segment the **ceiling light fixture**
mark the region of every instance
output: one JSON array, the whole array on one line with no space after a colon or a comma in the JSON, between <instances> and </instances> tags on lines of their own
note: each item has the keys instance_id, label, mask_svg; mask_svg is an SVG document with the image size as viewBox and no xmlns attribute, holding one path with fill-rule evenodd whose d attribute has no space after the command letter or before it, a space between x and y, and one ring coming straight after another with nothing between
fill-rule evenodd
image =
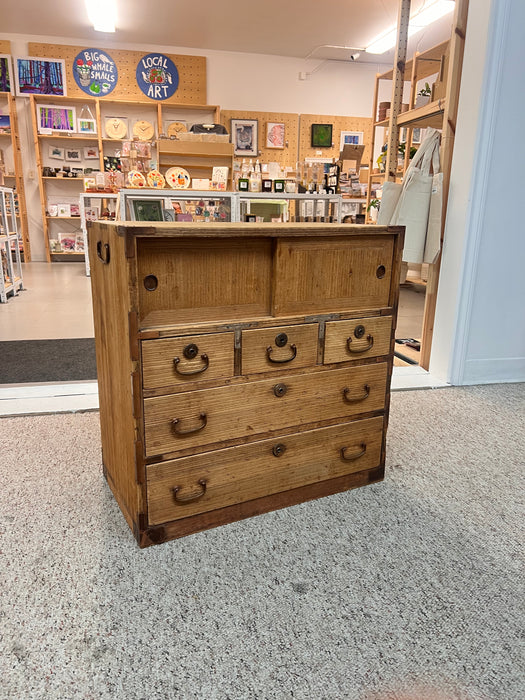
<instances>
[{"instance_id":1,"label":"ceiling light fixture","mask_svg":"<svg viewBox=\"0 0 525 700\"><path fill-rule=\"evenodd\" d=\"M86 8L90 22L92 23L95 31L106 32L115 32L116 18L116 0L85 0Z\"/></svg>"},{"instance_id":2,"label":"ceiling light fixture","mask_svg":"<svg viewBox=\"0 0 525 700\"><path fill-rule=\"evenodd\" d=\"M420 11L410 18L408 30L408 38L417 32L453 11L455 6L454 0L430 0ZM372 41L369 46L365 49L367 53L377 54L381 54L395 47L397 39L397 26L385 32Z\"/></svg>"}]
</instances>

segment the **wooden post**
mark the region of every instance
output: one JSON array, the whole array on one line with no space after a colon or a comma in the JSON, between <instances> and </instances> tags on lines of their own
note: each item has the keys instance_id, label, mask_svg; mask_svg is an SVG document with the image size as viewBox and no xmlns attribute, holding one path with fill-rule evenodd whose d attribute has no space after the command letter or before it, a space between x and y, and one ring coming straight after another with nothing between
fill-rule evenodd
<instances>
[{"instance_id":1,"label":"wooden post","mask_svg":"<svg viewBox=\"0 0 525 700\"><path fill-rule=\"evenodd\" d=\"M397 166L399 137L398 133L397 120L401 108L403 93L403 86L405 75L405 68L407 48L408 28L410 14L411 0L400 0L397 33L397 42L393 73L393 83L389 122L389 126L385 180L395 181Z\"/></svg>"}]
</instances>

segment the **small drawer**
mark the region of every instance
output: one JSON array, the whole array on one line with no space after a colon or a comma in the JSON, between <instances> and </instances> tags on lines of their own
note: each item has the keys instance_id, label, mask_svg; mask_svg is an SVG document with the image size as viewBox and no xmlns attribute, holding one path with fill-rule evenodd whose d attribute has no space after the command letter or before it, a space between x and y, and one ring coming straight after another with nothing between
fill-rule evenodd
<instances>
[{"instance_id":1,"label":"small drawer","mask_svg":"<svg viewBox=\"0 0 525 700\"><path fill-rule=\"evenodd\" d=\"M253 439L266 433L336 419L344 419L364 413L384 410L388 367L387 363L374 363L312 373L308 372L262 379L232 386L215 387L144 399L145 455L152 457L193 448L202 449L207 446L243 437Z\"/></svg>"},{"instance_id":2,"label":"small drawer","mask_svg":"<svg viewBox=\"0 0 525 700\"><path fill-rule=\"evenodd\" d=\"M147 495L149 524L154 525L190 516L360 471L380 466L383 431L383 417L376 417L296 434L289 434L249 444L153 464L147 467Z\"/></svg>"},{"instance_id":3,"label":"small drawer","mask_svg":"<svg viewBox=\"0 0 525 700\"><path fill-rule=\"evenodd\" d=\"M307 367L317 364L319 324L308 324L242 331L242 373L247 374Z\"/></svg>"},{"instance_id":4,"label":"small drawer","mask_svg":"<svg viewBox=\"0 0 525 700\"><path fill-rule=\"evenodd\" d=\"M372 317L342 321L326 322L324 350L324 363L328 364L348 361L377 356L388 355L390 351L392 322L392 317L387 316L383 317Z\"/></svg>"},{"instance_id":5,"label":"small drawer","mask_svg":"<svg viewBox=\"0 0 525 700\"><path fill-rule=\"evenodd\" d=\"M147 340L142 342L143 389L156 389L164 387L168 387L181 382L193 382L203 380L218 379L232 376L234 372L234 333L220 333L178 337L166 339Z\"/></svg>"}]
</instances>

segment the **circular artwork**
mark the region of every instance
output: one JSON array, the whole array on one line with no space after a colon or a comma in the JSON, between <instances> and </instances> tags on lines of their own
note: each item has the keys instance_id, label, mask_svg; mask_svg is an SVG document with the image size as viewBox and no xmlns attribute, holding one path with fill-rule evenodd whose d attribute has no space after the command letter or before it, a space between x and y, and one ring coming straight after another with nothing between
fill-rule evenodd
<instances>
[{"instance_id":1,"label":"circular artwork","mask_svg":"<svg viewBox=\"0 0 525 700\"><path fill-rule=\"evenodd\" d=\"M107 118L105 122L105 130L107 138L121 140L125 138L127 134L127 126L125 122L121 119L117 118Z\"/></svg>"},{"instance_id":2,"label":"circular artwork","mask_svg":"<svg viewBox=\"0 0 525 700\"><path fill-rule=\"evenodd\" d=\"M156 170L149 171L146 176L147 184L152 188L163 188L165 185L165 178L160 172Z\"/></svg>"},{"instance_id":3,"label":"circular artwork","mask_svg":"<svg viewBox=\"0 0 525 700\"><path fill-rule=\"evenodd\" d=\"M128 173L128 181L131 186L135 188L141 188L146 187L146 180L144 176L141 172L135 170Z\"/></svg>"},{"instance_id":4,"label":"circular artwork","mask_svg":"<svg viewBox=\"0 0 525 700\"><path fill-rule=\"evenodd\" d=\"M139 87L144 94L151 99L159 101L167 99L175 93L179 85L179 73L174 63L169 57L159 53L151 53L141 58L137 66L136 73L136 80Z\"/></svg>"},{"instance_id":5,"label":"circular artwork","mask_svg":"<svg viewBox=\"0 0 525 700\"><path fill-rule=\"evenodd\" d=\"M134 124L133 129L133 135L138 138L142 141L146 141L151 140L154 136L155 132L153 124L146 120L139 120Z\"/></svg>"},{"instance_id":6,"label":"circular artwork","mask_svg":"<svg viewBox=\"0 0 525 700\"><path fill-rule=\"evenodd\" d=\"M178 134L181 133L187 132L187 128L185 124L181 122L173 122L168 126L167 133L168 137L178 137Z\"/></svg>"},{"instance_id":7,"label":"circular artwork","mask_svg":"<svg viewBox=\"0 0 525 700\"><path fill-rule=\"evenodd\" d=\"M118 78L118 72L116 64L108 53L92 48L81 51L73 61L72 71L76 83L83 92L91 96L107 96L113 91L117 84Z\"/></svg>"},{"instance_id":8,"label":"circular artwork","mask_svg":"<svg viewBox=\"0 0 525 700\"><path fill-rule=\"evenodd\" d=\"M191 181L189 173L184 169L180 167L172 167L166 172L165 177L167 183L174 189L185 189L189 187Z\"/></svg>"}]
</instances>

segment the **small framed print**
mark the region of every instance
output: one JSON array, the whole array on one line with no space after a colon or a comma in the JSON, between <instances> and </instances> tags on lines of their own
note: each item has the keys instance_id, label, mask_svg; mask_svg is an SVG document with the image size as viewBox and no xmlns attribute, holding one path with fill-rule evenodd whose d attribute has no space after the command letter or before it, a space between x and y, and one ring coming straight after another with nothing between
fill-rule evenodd
<instances>
[{"instance_id":1,"label":"small framed print","mask_svg":"<svg viewBox=\"0 0 525 700\"><path fill-rule=\"evenodd\" d=\"M38 129L39 133L47 134L56 131L67 133L76 133L76 112L75 107L71 107L52 105L47 105L37 104Z\"/></svg>"},{"instance_id":2,"label":"small framed print","mask_svg":"<svg viewBox=\"0 0 525 700\"><path fill-rule=\"evenodd\" d=\"M81 149L76 147L70 147L66 146L64 150L65 150L65 162L79 162L82 160Z\"/></svg>"},{"instance_id":3,"label":"small framed print","mask_svg":"<svg viewBox=\"0 0 525 700\"><path fill-rule=\"evenodd\" d=\"M285 149L285 123L267 122L266 127L266 148L279 149Z\"/></svg>"},{"instance_id":4,"label":"small framed print","mask_svg":"<svg viewBox=\"0 0 525 700\"><path fill-rule=\"evenodd\" d=\"M362 145L364 133L362 132L345 131L341 131L340 136L340 151L342 151L345 145Z\"/></svg>"},{"instance_id":5,"label":"small framed print","mask_svg":"<svg viewBox=\"0 0 525 700\"><path fill-rule=\"evenodd\" d=\"M163 221L163 206L164 202L163 199L142 199L130 198L132 221Z\"/></svg>"},{"instance_id":6,"label":"small framed print","mask_svg":"<svg viewBox=\"0 0 525 700\"><path fill-rule=\"evenodd\" d=\"M57 216L60 217L70 217L71 215L71 208L70 204L57 204Z\"/></svg>"},{"instance_id":7,"label":"small framed print","mask_svg":"<svg viewBox=\"0 0 525 700\"><path fill-rule=\"evenodd\" d=\"M240 156L258 156L258 121L249 119L231 119L231 139L234 146L234 154Z\"/></svg>"},{"instance_id":8,"label":"small framed print","mask_svg":"<svg viewBox=\"0 0 525 700\"><path fill-rule=\"evenodd\" d=\"M311 146L319 148L332 148L332 140L333 124L311 124Z\"/></svg>"},{"instance_id":9,"label":"small framed print","mask_svg":"<svg viewBox=\"0 0 525 700\"><path fill-rule=\"evenodd\" d=\"M96 119L90 119L78 118L77 123L77 127L78 133L83 134L96 134L97 130Z\"/></svg>"},{"instance_id":10,"label":"small framed print","mask_svg":"<svg viewBox=\"0 0 525 700\"><path fill-rule=\"evenodd\" d=\"M412 133L412 144L421 144L422 141L424 137L425 131L426 130L419 127L414 127Z\"/></svg>"},{"instance_id":11,"label":"small framed print","mask_svg":"<svg viewBox=\"0 0 525 700\"><path fill-rule=\"evenodd\" d=\"M83 150L83 155L84 159L88 160L99 159L99 151L97 146L90 146L88 147L84 147Z\"/></svg>"},{"instance_id":12,"label":"small framed print","mask_svg":"<svg viewBox=\"0 0 525 700\"><path fill-rule=\"evenodd\" d=\"M49 145L48 150L48 157L51 159L64 160L65 154L65 150L63 147L59 147L54 145Z\"/></svg>"}]
</instances>

